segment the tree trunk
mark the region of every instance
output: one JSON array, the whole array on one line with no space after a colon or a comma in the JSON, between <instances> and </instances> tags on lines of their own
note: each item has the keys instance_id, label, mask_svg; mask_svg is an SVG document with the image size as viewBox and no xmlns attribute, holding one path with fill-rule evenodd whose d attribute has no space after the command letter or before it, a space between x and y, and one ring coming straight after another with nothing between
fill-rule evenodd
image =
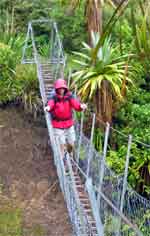
<instances>
[{"instance_id":1,"label":"tree trunk","mask_svg":"<svg viewBox=\"0 0 150 236\"><path fill-rule=\"evenodd\" d=\"M91 31L95 32L99 32L101 35L102 31L102 1L100 0L87 0L85 11L87 22L87 29L89 37L89 44L91 45L92 40L91 39Z\"/></svg>"},{"instance_id":2,"label":"tree trunk","mask_svg":"<svg viewBox=\"0 0 150 236\"><path fill-rule=\"evenodd\" d=\"M112 91L111 91L109 83L106 81L104 81L103 80L101 89L98 91L97 91L95 103L96 105L96 112L99 119L100 120L111 123L112 121ZM87 27L89 38L89 43L92 47L91 31L96 32L98 32L101 36L102 30L102 0L87 0L86 7L86 11Z\"/></svg>"},{"instance_id":3,"label":"tree trunk","mask_svg":"<svg viewBox=\"0 0 150 236\"><path fill-rule=\"evenodd\" d=\"M96 98L96 112L99 119L100 120L103 122L109 122L111 125L112 121L112 118L113 104L112 94L109 83L109 82L105 80L103 81L102 82L101 89L97 91Z\"/></svg>"},{"instance_id":4,"label":"tree trunk","mask_svg":"<svg viewBox=\"0 0 150 236\"><path fill-rule=\"evenodd\" d=\"M149 198L149 196L150 194L146 192L145 187L148 187L149 189L150 185L150 174L148 168L149 163L146 163L139 169L140 177L142 181L138 181L137 185L136 186L136 191L145 197Z\"/></svg>"}]
</instances>

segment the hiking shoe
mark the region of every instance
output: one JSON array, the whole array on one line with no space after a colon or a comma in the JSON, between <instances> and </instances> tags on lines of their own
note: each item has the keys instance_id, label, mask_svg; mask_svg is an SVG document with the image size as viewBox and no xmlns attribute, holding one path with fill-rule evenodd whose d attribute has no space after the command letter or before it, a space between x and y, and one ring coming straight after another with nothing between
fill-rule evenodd
<instances>
[{"instance_id":1,"label":"hiking shoe","mask_svg":"<svg viewBox=\"0 0 150 236\"><path fill-rule=\"evenodd\" d=\"M63 159L64 165L67 165L67 152L65 152L64 155Z\"/></svg>"},{"instance_id":2,"label":"hiking shoe","mask_svg":"<svg viewBox=\"0 0 150 236\"><path fill-rule=\"evenodd\" d=\"M68 152L65 152L63 160L64 164L65 174L68 175L69 175L69 169L67 163L67 155L66 157L67 153Z\"/></svg>"},{"instance_id":3,"label":"hiking shoe","mask_svg":"<svg viewBox=\"0 0 150 236\"><path fill-rule=\"evenodd\" d=\"M65 173L65 175L69 175L70 173L68 165L64 165Z\"/></svg>"},{"instance_id":4,"label":"hiking shoe","mask_svg":"<svg viewBox=\"0 0 150 236\"><path fill-rule=\"evenodd\" d=\"M70 176L70 173L68 168L66 171L65 169L65 174L66 176Z\"/></svg>"}]
</instances>

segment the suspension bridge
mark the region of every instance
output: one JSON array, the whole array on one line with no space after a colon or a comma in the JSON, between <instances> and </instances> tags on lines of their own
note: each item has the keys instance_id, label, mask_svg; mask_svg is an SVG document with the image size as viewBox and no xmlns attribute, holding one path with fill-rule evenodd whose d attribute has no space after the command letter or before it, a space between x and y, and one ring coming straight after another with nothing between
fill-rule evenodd
<instances>
[{"instance_id":1,"label":"suspension bridge","mask_svg":"<svg viewBox=\"0 0 150 236\"><path fill-rule=\"evenodd\" d=\"M54 137L50 114L46 112L44 113L46 121L55 163L59 179L60 186L63 193L72 226L72 235L75 236L150 236L150 202L142 197L137 193L128 185L127 180L130 154L131 150L131 146L133 139L131 135L125 136L118 131L113 129L108 123L101 123L105 131L102 140L102 152L97 152L93 146L93 140L96 118L95 114L88 111L82 115L76 126L77 141L76 146L75 161L69 153L67 153L67 163L69 170L69 175L66 173L62 156L58 140ZM28 23L28 29L25 44L23 50L22 64L36 64L38 78L39 82L40 92L43 103L43 108L46 104L50 93L53 88L53 82L57 79L62 77L66 64L66 60L60 37L58 32L56 23L51 20L34 20ZM117 175L107 166L106 161L109 135L113 132L126 140L127 144L125 167L123 175ZM43 56L40 52L40 48L36 33L38 27L46 30L48 37L48 54ZM87 118L92 122L88 126L90 135L86 136L84 131L87 124Z\"/></svg>"}]
</instances>

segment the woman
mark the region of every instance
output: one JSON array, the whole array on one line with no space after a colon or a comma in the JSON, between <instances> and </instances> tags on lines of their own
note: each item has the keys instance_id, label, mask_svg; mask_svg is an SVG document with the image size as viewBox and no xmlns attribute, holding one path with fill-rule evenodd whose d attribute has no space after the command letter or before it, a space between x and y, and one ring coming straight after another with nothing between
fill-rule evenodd
<instances>
[{"instance_id":1,"label":"woman","mask_svg":"<svg viewBox=\"0 0 150 236\"><path fill-rule=\"evenodd\" d=\"M54 129L54 134L56 138L59 142L62 154L63 157L64 155L65 150L67 150L68 143L72 150L74 149L75 139L74 119L73 118L73 110L80 111L84 111L87 107L87 105L83 103L80 103L78 99L75 98L69 90L67 86L66 81L63 79L59 79L55 81L54 86L55 92L50 98L47 105L44 110L50 112L51 114L52 121L52 125Z\"/></svg>"}]
</instances>

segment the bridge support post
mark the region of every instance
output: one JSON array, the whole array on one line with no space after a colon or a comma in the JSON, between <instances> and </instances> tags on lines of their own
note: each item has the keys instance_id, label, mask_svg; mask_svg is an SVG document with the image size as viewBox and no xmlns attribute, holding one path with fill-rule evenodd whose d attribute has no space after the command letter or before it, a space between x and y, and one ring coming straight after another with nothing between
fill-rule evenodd
<instances>
[{"instance_id":1,"label":"bridge support post","mask_svg":"<svg viewBox=\"0 0 150 236\"><path fill-rule=\"evenodd\" d=\"M91 205L94 218L96 224L96 228L99 236L104 236L104 233L103 224L102 224L99 212L99 209L97 207L97 203L94 189L92 184L92 180L91 178L87 178L86 183L86 188L88 192L89 198Z\"/></svg>"},{"instance_id":2,"label":"bridge support post","mask_svg":"<svg viewBox=\"0 0 150 236\"><path fill-rule=\"evenodd\" d=\"M90 165L92 158L92 154L91 150L92 146L93 138L94 133L95 121L96 116L94 112L93 116L92 125L91 132L90 143L89 147L88 160L87 159L88 163L87 168L87 174L86 172L87 176L89 176L90 170Z\"/></svg>"},{"instance_id":3,"label":"bridge support post","mask_svg":"<svg viewBox=\"0 0 150 236\"><path fill-rule=\"evenodd\" d=\"M123 185L121 197L120 206L120 212L123 213L123 207L124 203L125 195L127 188L127 183L128 171L129 163L130 153L132 142L132 135L129 135L128 142L128 147L126 157L125 169L123 181ZM121 225L121 218L120 218L118 223L117 236L119 236L120 229Z\"/></svg>"},{"instance_id":4,"label":"bridge support post","mask_svg":"<svg viewBox=\"0 0 150 236\"><path fill-rule=\"evenodd\" d=\"M77 162L79 165L80 152L82 140L83 124L84 118L84 114L82 111L81 115L81 119L80 130L79 139L77 151Z\"/></svg>"},{"instance_id":5,"label":"bridge support post","mask_svg":"<svg viewBox=\"0 0 150 236\"><path fill-rule=\"evenodd\" d=\"M107 151L108 140L110 128L110 124L108 123L107 122L105 133L104 147L103 150L102 159L100 161L100 170L99 174L100 172L99 177L99 192L101 192L103 182L105 167L105 162ZM98 209L100 209L100 195L99 193L97 199Z\"/></svg>"}]
</instances>

